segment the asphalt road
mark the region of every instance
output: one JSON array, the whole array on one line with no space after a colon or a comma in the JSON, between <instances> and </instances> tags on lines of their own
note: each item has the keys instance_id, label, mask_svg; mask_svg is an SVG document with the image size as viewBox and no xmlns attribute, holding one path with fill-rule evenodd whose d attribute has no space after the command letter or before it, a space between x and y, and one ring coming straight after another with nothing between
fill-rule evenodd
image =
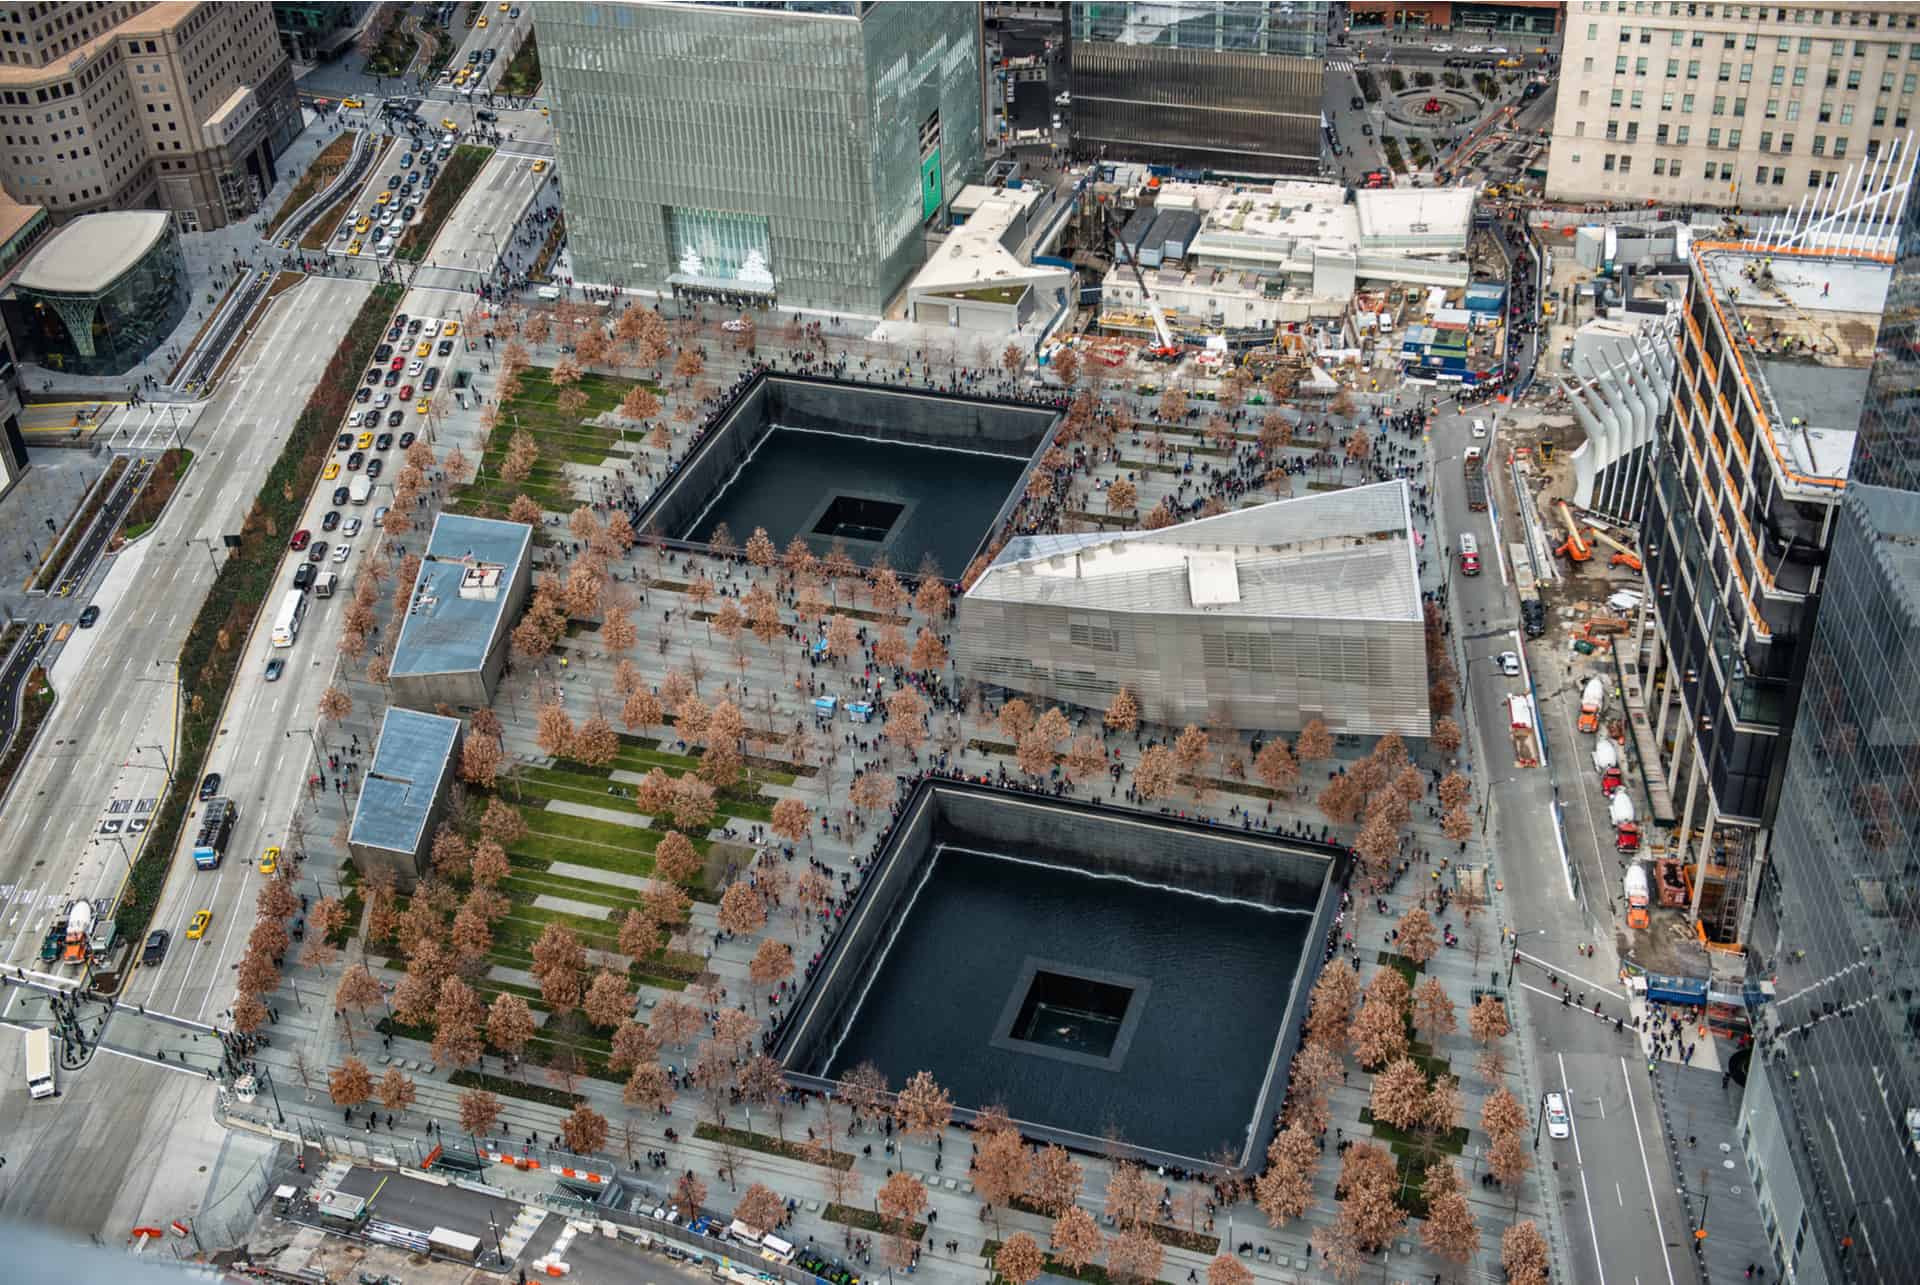
<instances>
[{"instance_id":1,"label":"asphalt road","mask_svg":"<svg viewBox=\"0 0 1920 1285\"><path fill-rule=\"evenodd\" d=\"M1581 802L1590 793L1587 737L1577 737L1567 713L1572 696L1557 679L1537 692L1548 757L1546 767L1517 768L1508 738L1507 695L1527 690L1527 676L1542 674L1538 648L1522 642L1517 595L1498 572L1499 557L1483 557L1484 572L1476 577L1451 575L1451 609L1466 660L1463 688L1480 760L1474 778L1490 784L1497 855L1494 875L1503 881L1524 961L1514 974L1509 998L1528 1012L1535 1091L1565 1093L1574 1120L1572 1138L1541 1138L1540 1154L1565 1217L1574 1274L1580 1281L1671 1281L1690 1274L1681 1208L1661 1174L1669 1173L1645 1069L1631 1032L1615 1034L1611 1018L1627 1016L1626 998L1618 982L1607 890L1612 853L1597 846L1605 833ZM1489 405L1436 416L1432 444L1447 541L1471 531L1486 551L1521 538L1502 479L1489 476L1503 528L1496 531L1490 512L1468 510L1461 478L1464 449L1474 443L1500 458L1498 418ZM1549 969L1601 1004L1606 1021L1567 1006L1547 987ZM1567 848L1578 882L1570 877L1554 821L1556 797L1567 802ZM1506 650L1528 655L1526 676L1503 678L1496 657ZM1487 420L1491 436L1477 441L1470 436L1474 419ZM1595 943L1596 956L1584 959L1578 948ZM1559 633L1550 614L1547 643Z\"/></svg>"},{"instance_id":2,"label":"asphalt road","mask_svg":"<svg viewBox=\"0 0 1920 1285\"><path fill-rule=\"evenodd\" d=\"M162 793L168 768L159 746L171 747L175 683L171 662L213 577L224 533L237 530L265 471L367 286L358 282L314 279L276 303L201 418L195 461L182 490L152 533L116 557L93 601L103 609L96 627L71 634L52 670L60 701L35 754L28 759L0 821L0 962L38 967L38 945L52 911L74 897L112 897L141 838L146 807Z\"/></svg>"},{"instance_id":3,"label":"asphalt road","mask_svg":"<svg viewBox=\"0 0 1920 1285\"><path fill-rule=\"evenodd\" d=\"M467 196L446 223L426 262L430 266L465 269L490 274L509 245L516 225L531 201L551 181L552 165L537 175L532 169L533 162L519 155L498 153L476 178ZM558 198L550 194L542 199L551 201Z\"/></svg>"}]
</instances>

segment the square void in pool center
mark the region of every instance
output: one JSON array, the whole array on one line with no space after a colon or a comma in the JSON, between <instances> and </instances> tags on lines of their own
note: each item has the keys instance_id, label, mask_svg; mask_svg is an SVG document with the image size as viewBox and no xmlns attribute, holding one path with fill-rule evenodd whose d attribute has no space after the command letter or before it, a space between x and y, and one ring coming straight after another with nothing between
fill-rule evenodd
<instances>
[{"instance_id":1,"label":"square void in pool center","mask_svg":"<svg viewBox=\"0 0 1920 1285\"><path fill-rule=\"evenodd\" d=\"M1133 1144L1198 1158L1243 1144L1258 1104L1312 920L1310 914L1231 901L1020 858L942 847L849 1024L827 1073L837 1078L869 1059L896 1085L925 1068L966 1108L1002 1101L1016 1118L1099 1138L1113 1125Z\"/></svg>"},{"instance_id":2,"label":"square void in pool center","mask_svg":"<svg viewBox=\"0 0 1920 1285\"><path fill-rule=\"evenodd\" d=\"M885 441L861 435L774 427L684 537L704 541L724 522L736 540L762 526L779 548L798 535L823 556L838 539L857 562L870 564L883 554L896 570L915 571L929 554L947 576L959 576L971 560L999 510L1017 484L1027 462L1024 456Z\"/></svg>"}]
</instances>

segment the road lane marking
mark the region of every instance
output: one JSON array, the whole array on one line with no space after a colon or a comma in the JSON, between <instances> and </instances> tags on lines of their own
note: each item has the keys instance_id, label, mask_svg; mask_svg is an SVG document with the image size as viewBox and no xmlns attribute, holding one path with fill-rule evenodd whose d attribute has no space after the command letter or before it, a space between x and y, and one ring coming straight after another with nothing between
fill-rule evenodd
<instances>
[{"instance_id":1,"label":"road lane marking","mask_svg":"<svg viewBox=\"0 0 1920 1285\"><path fill-rule=\"evenodd\" d=\"M1604 1259L1601 1253L1598 1237L1597 1223L1593 1211L1571 1104L1575 1101L1569 1083L1563 1055L1556 1054L1562 1077L1563 1094L1569 1106L1568 1112L1569 1134L1574 1144L1576 1163L1581 1179L1583 1204L1585 1205L1600 1284L1605 1285ZM1545 1110L1544 1101L1539 1108Z\"/></svg>"},{"instance_id":2,"label":"road lane marking","mask_svg":"<svg viewBox=\"0 0 1920 1285\"><path fill-rule=\"evenodd\" d=\"M1634 1120L1634 1134L1643 1159L1643 1169L1655 1218L1657 1235L1666 1267L1669 1285L1676 1285L1671 1259L1665 1239L1663 1221L1658 1210L1656 1193L1651 1174L1651 1167L1642 1133L1636 1104L1633 1097L1633 1083L1626 1059L1622 1057L1620 1061L1630 1109Z\"/></svg>"},{"instance_id":3,"label":"road lane marking","mask_svg":"<svg viewBox=\"0 0 1920 1285\"><path fill-rule=\"evenodd\" d=\"M1521 958L1547 969L1551 974L1586 983L1586 988L1623 1001L1627 999L1626 995L1573 973L1547 960L1520 951Z\"/></svg>"}]
</instances>

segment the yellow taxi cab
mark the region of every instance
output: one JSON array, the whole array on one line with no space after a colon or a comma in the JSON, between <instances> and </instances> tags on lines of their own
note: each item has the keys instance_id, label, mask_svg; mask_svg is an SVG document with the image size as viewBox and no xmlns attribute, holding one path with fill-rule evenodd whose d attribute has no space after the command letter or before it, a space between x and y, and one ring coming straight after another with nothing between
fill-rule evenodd
<instances>
[{"instance_id":1,"label":"yellow taxi cab","mask_svg":"<svg viewBox=\"0 0 1920 1285\"><path fill-rule=\"evenodd\" d=\"M195 913L185 934L186 938L196 940L203 938L212 919L211 910L201 909Z\"/></svg>"},{"instance_id":2,"label":"yellow taxi cab","mask_svg":"<svg viewBox=\"0 0 1920 1285\"><path fill-rule=\"evenodd\" d=\"M1514 69L1524 66L1524 62L1521 58L1507 57L1499 60L1496 65L1500 68L1505 69Z\"/></svg>"},{"instance_id":3,"label":"yellow taxi cab","mask_svg":"<svg viewBox=\"0 0 1920 1285\"><path fill-rule=\"evenodd\" d=\"M431 355L433 344L430 342L420 342L415 349L415 354L417 358L425 358Z\"/></svg>"},{"instance_id":4,"label":"yellow taxi cab","mask_svg":"<svg viewBox=\"0 0 1920 1285\"><path fill-rule=\"evenodd\" d=\"M380 206L386 206L390 203L393 193L391 189L381 191L376 198L376 204Z\"/></svg>"},{"instance_id":5,"label":"yellow taxi cab","mask_svg":"<svg viewBox=\"0 0 1920 1285\"><path fill-rule=\"evenodd\" d=\"M501 0L497 7L499 12L506 13L510 11L510 4L505 1L507 0Z\"/></svg>"},{"instance_id":6,"label":"yellow taxi cab","mask_svg":"<svg viewBox=\"0 0 1920 1285\"><path fill-rule=\"evenodd\" d=\"M354 226L354 232L361 234L366 233L370 228L370 220L367 215L362 215L357 220Z\"/></svg>"},{"instance_id":7,"label":"yellow taxi cab","mask_svg":"<svg viewBox=\"0 0 1920 1285\"><path fill-rule=\"evenodd\" d=\"M480 15L476 21L476 27L485 28L489 25L489 18L485 15Z\"/></svg>"},{"instance_id":8,"label":"yellow taxi cab","mask_svg":"<svg viewBox=\"0 0 1920 1285\"><path fill-rule=\"evenodd\" d=\"M457 131L457 125L451 118L443 118L440 123L443 129L450 131Z\"/></svg>"},{"instance_id":9,"label":"yellow taxi cab","mask_svg":"<svg viewBox=\"0 0 1920 1285\"><path fill-rule=\"evenodd\" d=\"M448 321L443 325L441 332L442 337L451 337L457 334L459 330L459 322Z\"/></svg>"},{"instance_id":10,"label":"yellow taxi cab","mask_svg":"<svg viewBox=\"0 0 1920 1285\"><path fill-rule=\"evenodd\" d=\"M430 398L422 398L415 405L416 412L423 415L429 413L430 407Z\"/></svg>"},{"instance_id":11,"label":"yellow taxi cab","mask_svg":"<svg viewBox=\"0 0 1920 1285\"><path fill-rule=\"evenodd\" d=\"M258 866L259 871L264 874L272 874L276 872L279 858L281 854L281 849L278 845L267 847L263 853Z\"/></svg>"},{"instance_id":12,"label":"yellow taxi cab","mask_svg":"<svg viewBox=\"0 0 1920 1285\"><path fill-rule=\"evenodd\" d=\"M550 113L548 107L542 106L539 111L543 117L549 117Z\"/></svg>"},{"instance_id":13,"label":"yellow taxi cab","mask_svg":"<svg viewBox=\"0 0 1920 1285\"><path fill-rule=\"evenodd\" d=\"M455 85L464 85L470 77L471 73L470 68L462 67L455 73L454 80Z\"/></svg>"},{"instance_id":14,"label":"yellow taxi cab","mask_svg":"<svg viewBox=\"0 0 1920 1285\"><path fill-rule=\"evenodd\" d=\"M543 159L538 159L532 162L531 170L536 174L543 173L547 167L547 162Z\"/></svg>"},{"instance_id":15,"label":"yellow taxi cab","mask_svg":"<svg viewBox=\"0 0 1920 1285\"><path fill-rule=\"evenodd\" d=\"M343 107L355 110L363 108L365 104L363 100L358 98L348 98L343 100Z\"/></svg>"},{"instance_id":16,"label":"yellow taxi cab","mask_svg":"<svg viewBox=\"0 0 1920 1285\"><path fill-rule=\"evenodd\" d=\"M372 447L374 440L374 434L370 431L360 433L357 439L356 445L356 449L364 451Z\"/></svg>"},{"instance_id":17,"label":"yellow taxi cab","mask_svg":"<svg viewBox=\"0 0 1920 1285\"><path fill-rule=\"evenodd\" d=\"M330 481L334 480L339 475L340 469L340 464L336 461L330 461L325 467L323 474L323 480Z\"/></svg>"},{"instance_id":18,"label":"yellow taxi cab","mask_svg":"<svg viewBox=\"0 0 1920 1285\"><path fill-rule=\"evenodd\" d=\"M351 255L359 255L362 250L362 243L359 239L355 239L350 244L347 252Z\"/></svg>"}]
</instances>

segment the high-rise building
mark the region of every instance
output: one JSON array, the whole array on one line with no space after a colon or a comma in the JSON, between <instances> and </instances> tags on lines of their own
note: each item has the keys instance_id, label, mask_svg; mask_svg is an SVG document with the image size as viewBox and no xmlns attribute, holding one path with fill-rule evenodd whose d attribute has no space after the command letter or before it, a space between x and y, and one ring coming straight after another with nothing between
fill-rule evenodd
<instances>
[{"instance_id":1,"label":"high-rise building","mask_svg":"<svg viewBox=\"0 0 1920 1285\"><path fill-rule=\"evenodd\" d=\"M1771 982L1775 992L1747 1080L1741 1124L1748 1165L1781 1266L1798 1282L1901 1280L1920 1262L1920 1188L1915 1185L1920 1133L1920 943L1912 930L1920 900L1920 355L1920 208L1908 197L1844 494L1828 515L1832 526L1772 846L1747 943L1750 980Z\"/></svg>"},{"instance_id":2,"label":"high-rise building","mask_svg":"<svg viewBox=\"0 0 1920 1285\"><path fill-rule=\"evenodd\" d=\"M56 223L86 212L146 208L170 209L183 232L215 228L252 214L279 177L275 159L302 127L289 63L276 35L271 7L262 0L227 3L172 0L157 4L0 4L0 106L7 132L0 136L0 188L20 203L42 206Z\"/></svg>"},{"instance_id":3,"label":"high-rise building","mask_svg":"<svg viewBox=\"0 0 1920 1285\"><path fill-rule=\"evenodd\" d=\"M1547 195L1560 200L1701 205L1749 211L1791 208L1811 192L1837 184L1848 167L1867 162L1909 129L1920 97L1920 6L1895 0L1866 0L1848 5L1782 0L1766 4L1625 0L1570 0L1548 167Z\"/></svg>"},{"instance_id":4,"label":"high-rise building","mask_svg":"<svg viewBox=\"0 0 1920 1285\"><path fill-rule=\"evenodd\" d=\"M976 5L841 2L767 4L593 0L533 7L557 140L574 276L584 282L877 316L927 257L927 229L944 221L947 199L983 170L980 14Z\"/></svg>"},{"instance_id":5,"label":"high-rise building","mask_svg":"<svg viewBox=\"0 0 1920 1285\"><path fill-rule=\"evenodd\" d=\"M1125 0L1116 4L1078 0L1070 5L1073 146L1076 155L1259 175L1317 174L1322 146L1322 100L1329 0Z\"/></svg>"},{"instance_id":6,"label":"high-rise building","mask_svg":"<svg viewBox=\"0 0 1920 1285\"><path fill-rule=\"evenodd\" d=\"M1690 911L1710 939L1730 943L1743 937L1774 816L1841 502L1846 490L1890 270L1876 227L1891 226L1891 152L1858 176L1869 195L1852 223L1860 235L1831 236L1824 215L1792 219L1746 243L1694 242L1666 422L1654 432L1655 465L1640 532L1652 622L1644 655L1631 654L1649 704L1641 757L1649 760L1654 818L1671 826L1672 848L1695 870Z\"/></svg>"}]
</instances>

